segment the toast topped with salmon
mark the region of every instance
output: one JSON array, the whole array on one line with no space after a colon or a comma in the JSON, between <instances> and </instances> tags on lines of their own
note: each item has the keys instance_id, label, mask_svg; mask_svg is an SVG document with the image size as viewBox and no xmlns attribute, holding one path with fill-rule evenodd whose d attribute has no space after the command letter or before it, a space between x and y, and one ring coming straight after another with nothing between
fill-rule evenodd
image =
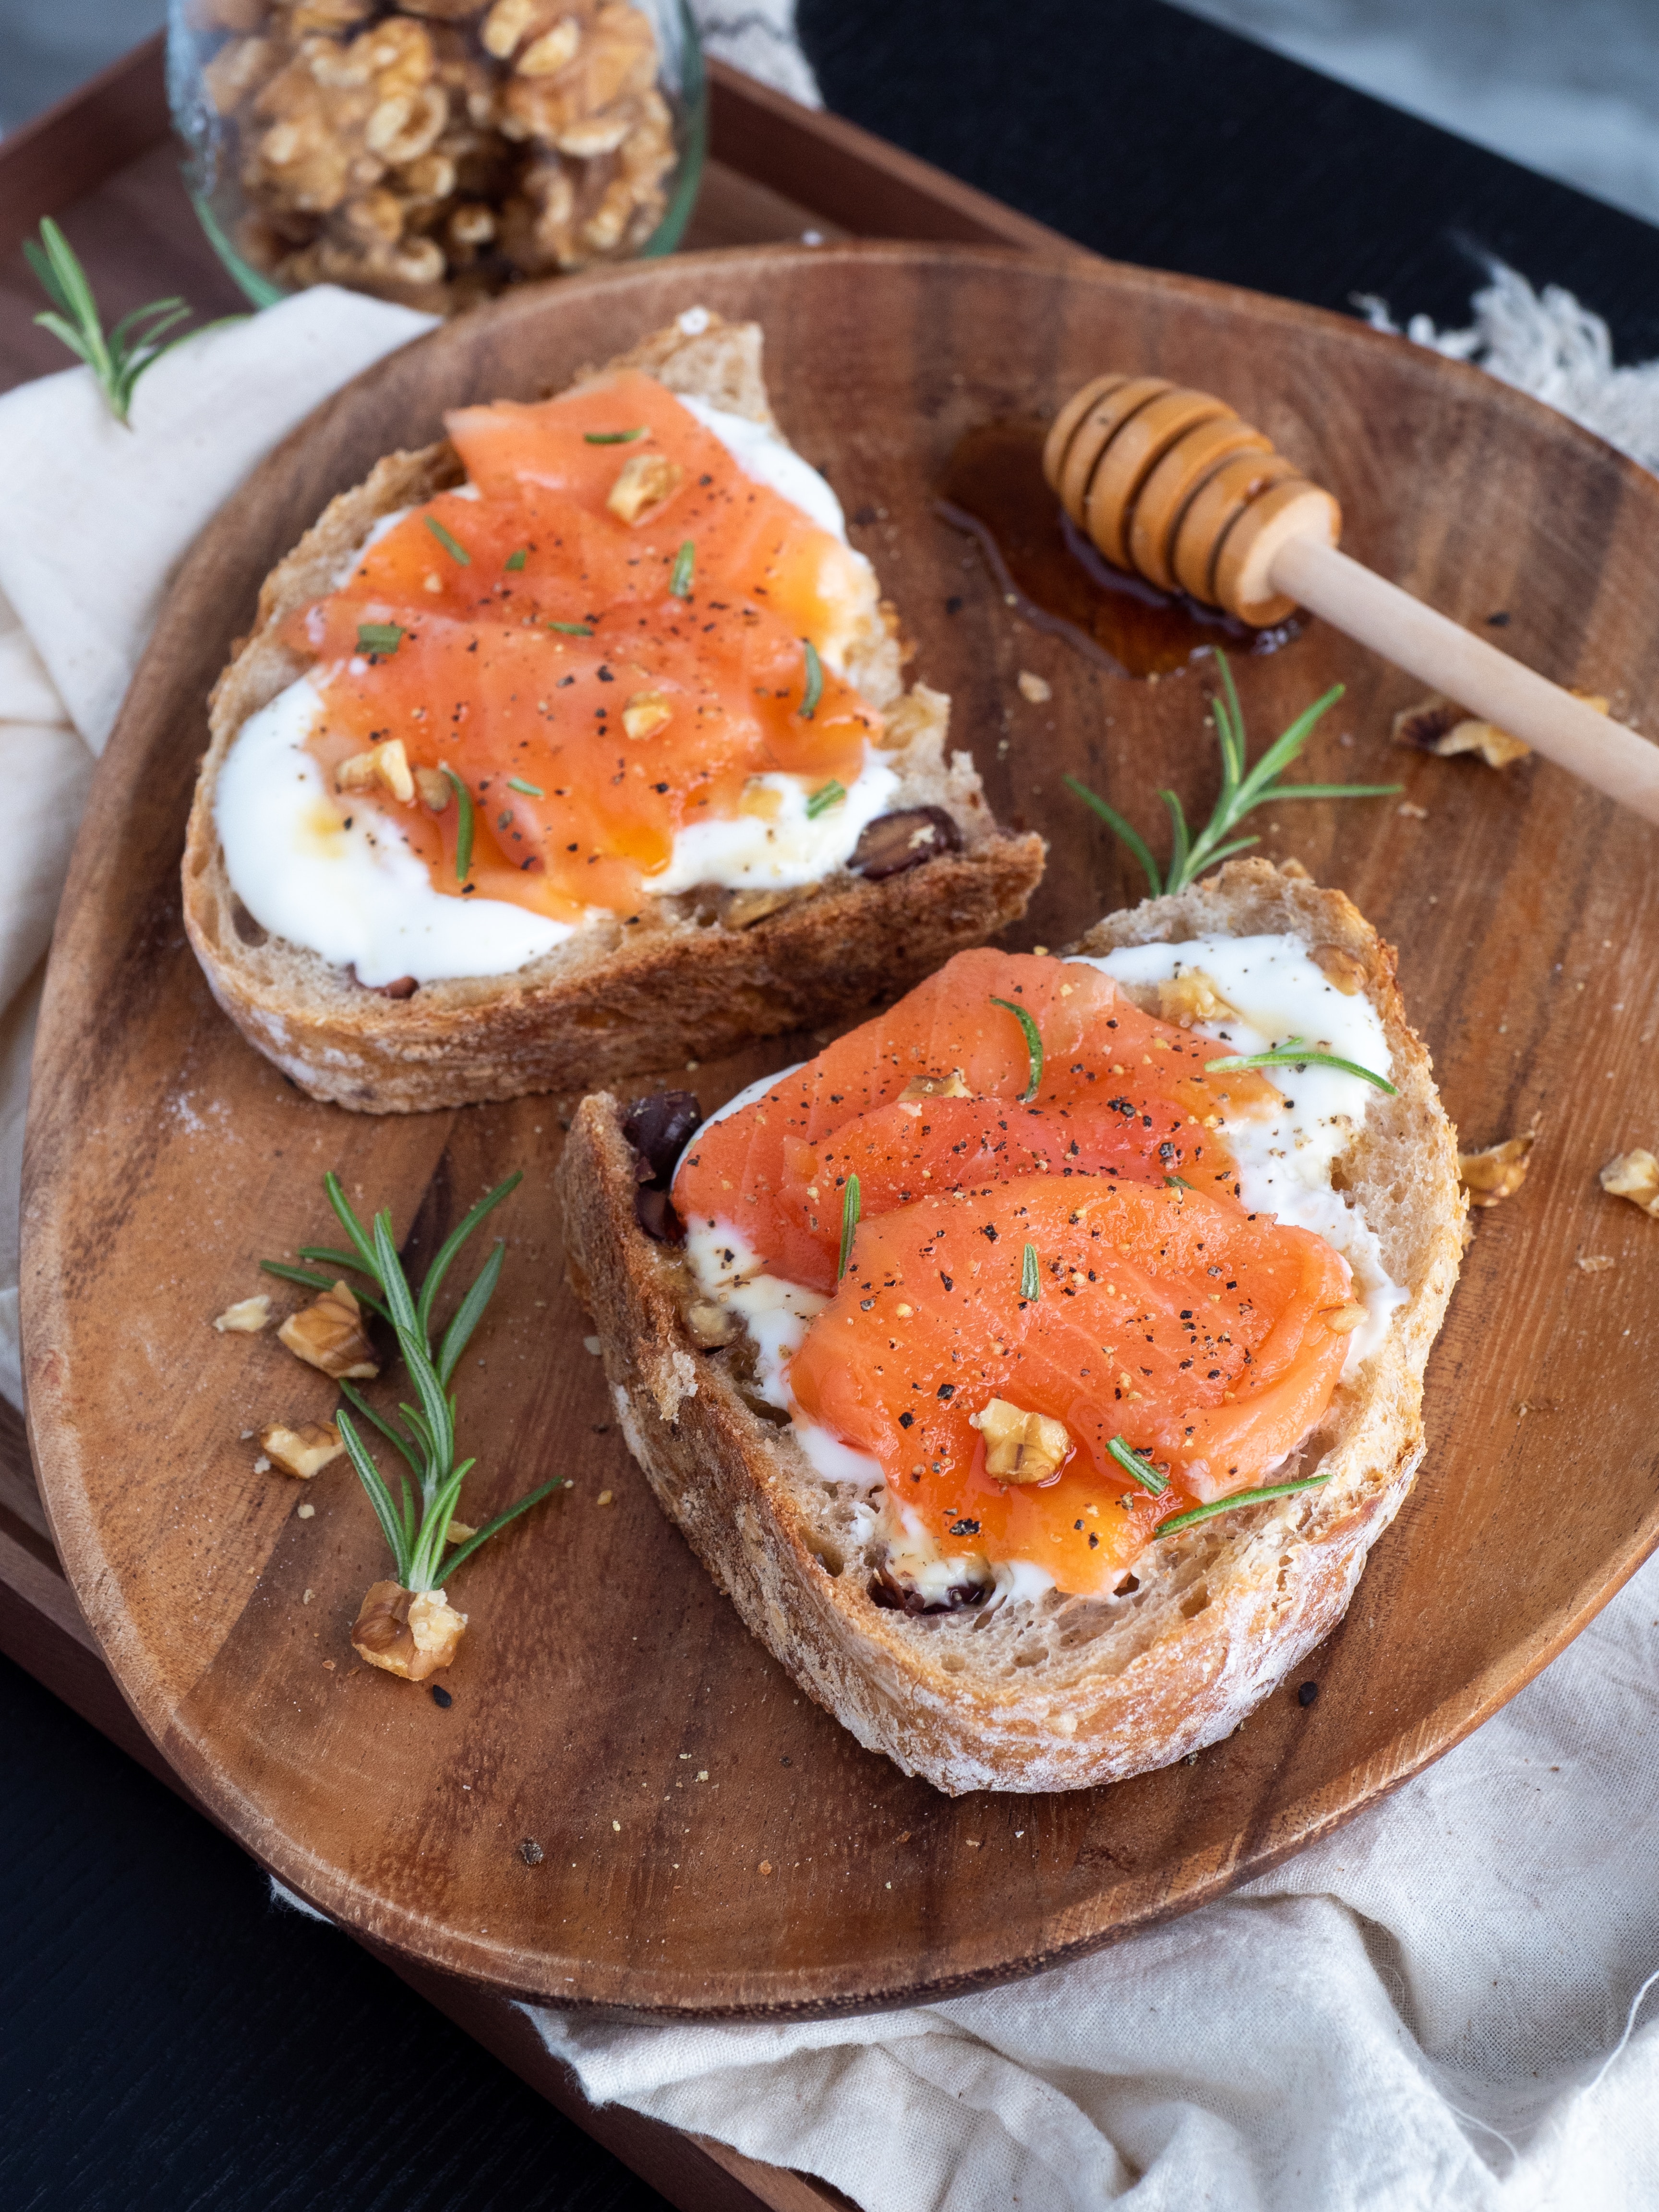
<instances>
[{"instance_id":1,"label":"toast topped with salmon","mask_svg":"<svg viewBox=\"0 0 1659 2212\"><path fill-rule=\"evenodd\" d=\"M968 754L947 751L949 700L922 684L905 691L897 618L847 533L836 495L777 430L760 371L761 332L696 309L553 399L458 409L441 445L385 459L362 486L341 496L264 584L255 627L219 681L183 860L185 926L216 997L251 1041L311 1095L368 1111L409 1111L589 1085L633 1070L714 1056L748 1038L831 1018L891 993L1020 913L1042 870L1042 840L998 830Z\"/></svg>"},{"instance_id":2,"label":"toast topped with salmon","mask_svg":"<svg viewBox=\"0 0 1659 2212\"><path fill-rule=\"evenodd\" d=\"M1393 957L1347 900L1252 860L1103 922L1063 958L964 951L891 1009L698 1125L689 1098L584 1101L560 1168L571 1278L593 1314L620 1419L650 1484L757 1635L860 1741L947 1791L1079 1788L1161 1765L1226 1734L1342 1616L1369 1548L1405 1498L1422 1452L1422 1373L1457 1271L1462 1214L1454 1136L1395 987Z\"/></svg>"}]
</instances>

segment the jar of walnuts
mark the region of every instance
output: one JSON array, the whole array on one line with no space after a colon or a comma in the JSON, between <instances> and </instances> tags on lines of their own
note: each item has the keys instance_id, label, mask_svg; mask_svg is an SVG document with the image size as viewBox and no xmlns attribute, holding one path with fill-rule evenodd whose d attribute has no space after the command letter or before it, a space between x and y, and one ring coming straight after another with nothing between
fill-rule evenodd
<instances>
[{"instance_id":1,"label":"jar of walnuts","mask_svg":"<svg viewBox=\"0 0 1659 2212\"><path fill-rule=\"evenodd\" d=\"M520 280L673 248L696 197L705 135L704 88L696 35L682 0L172 0L168 69L173 118L190 150L186 171L204 227L234 276L259 306L312 283L334 283L431 312L448 313Z\"/></svg>"}]
</instances>

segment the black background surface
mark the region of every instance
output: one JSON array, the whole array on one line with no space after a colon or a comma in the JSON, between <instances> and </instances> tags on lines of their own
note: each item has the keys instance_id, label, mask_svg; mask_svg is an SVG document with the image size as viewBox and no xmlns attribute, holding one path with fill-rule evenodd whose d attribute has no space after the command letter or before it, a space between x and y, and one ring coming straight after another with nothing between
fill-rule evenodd
<instances>
[{"instance_id":1,"label":"black background surface","mask_svg":"<svg viewBox=\"0 0 1659 2212\"><path fill-rule=\"evenodd\" d=\"M31 1682L0 1662L3 1875L0 1904L0 2206L11 2212L643 2212L659 2198L339 1934L270 1906L264 1878L239 1850ZM1505 258L1537 283L1565 283L1607 318L1621 359L1659 354L1659 231L1152 0L800 0L800 27L830 106L1103 252L1347 309L1357 291L1383 294L1399 320L1419 310L1461 325L1479 270L1464 240Z\"/></svg>"}]
</instances>

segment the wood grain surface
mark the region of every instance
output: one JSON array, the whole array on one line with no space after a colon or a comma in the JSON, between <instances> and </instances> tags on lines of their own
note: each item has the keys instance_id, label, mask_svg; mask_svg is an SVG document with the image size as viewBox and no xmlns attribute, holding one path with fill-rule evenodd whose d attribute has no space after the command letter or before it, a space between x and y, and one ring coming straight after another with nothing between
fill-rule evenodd
<instances>
[{"instance_id":1,"label":"wood grain surface","mask_svg":"<svg viewBox=\"0 0 1659 2212\"><path fill-rule=\"evenodd\" d=\"M1659 887L1654 831L1540 762L1498 774L1391 750L1388 722L1413 687L1319 626L1237 672L1257 747L1334 676L1350 689L1307 756L1310 779L1404 780L1407 800L1269 813L1263 848L1346 890L1401 948L1403 990L1468 1143L1540 1128L1525 1191L1482 1219L1428 1380L1429 1455L1414 1497L1376 1552L1346 1622L1306 1667L1322 1694L1304 1710L1290 1686L1194 1763L1097 1793L947 1801L860 1749L752 1644L652 1504L617 1433L562 1273L550 1185L565 1101L374 1122L304 1101L218 1017L182 939L175 872L207 691L270 564L386 448L429 440L445 404L553 386L695 301L765 322L772 388L785 428L831 479L918 641L917 674L950 691L999 811L1045 831L1054 859L1018 944L1060 945L1139 888L1059 777L1074 769L1156 836L1153 791L1169 782L1202 813L1215 789L1202 666L1152 685L1117 678L1023 622L932 502L942 462L969 424L1051 407L1095 368L1121 362L1220 392L1340 496L1359 557L1471 623L1505 613L1504 642L1555 679L1601 690L1639 726L1659 672L1658 485L1583 433L1474 371L1332 317L1218 287L1117 267L969 249L849 246L696 257L521 294L388 360L335 398L258 472L185 564L98 776L57 936L37 1054L27 1165L23 1297L32 1438L60 1556L121 1687L182 1781L283 1880L377 1943L507 1992L626 2015L756 2015L859 2010L1027 1973L1202 1901L1328 1830L1453 1743L1524 1682L1605 1601L1659 1536L1656 1224L1597 1188L1602 1160L1655 1134L1650 1079L1659 1011ZM442 1711L422 1692L354 1664L345 1630L382 1556L366 1502L342 1466L306 1488L255 1472L245 1430L327 1412L331 1390L271 1342L216 1335L210 1317L258 1285L255 1260L326 1231L319 1176L331 1164L364 1204L390 1203L416 1262L485 1184L521 1165L502 1291L465 1370L474 1516L554 1472L575 1487L464 1569L453 1592L473 1620ZM783 1038L694 1076L706 1105L811 1045ZM1054 686L1040 707L1016 688L1024 669Z\"/></svg>"}]
</instances>

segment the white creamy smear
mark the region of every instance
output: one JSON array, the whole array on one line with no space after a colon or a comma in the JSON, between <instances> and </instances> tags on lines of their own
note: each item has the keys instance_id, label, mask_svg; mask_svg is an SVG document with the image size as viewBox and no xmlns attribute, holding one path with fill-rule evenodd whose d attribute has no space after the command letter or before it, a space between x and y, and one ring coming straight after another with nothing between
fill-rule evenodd
<instances>
[{"instance_id":1,"label":"white creamy smear","mask_svg":"<svg viewBox=\"0 0 1659 2212\"><path fill-rule=\"evenodd\" d=\"M445 896L434 889L427 866L396 829L395 809L357 806L333 794L305 744L322 704L315 686L304 677L246 721L233 744L216 787L215 818L231 884L252 917L270 933L311 950L372 988L411 975L417 982L510 974L572 935L574 927L504 901ZM777 793L777 814L696 823L678 832L665 870L647 880L650 895L666 896L711 884L734 890L794 890L820 881L848 861L866 826L888 809L899 777L866 751L865 766L842 800L811 817L807 780L775 773L756 780ZM879 597L870 563L847 546L843 513L827 481L768 427L688 397L680 403L721 441L746 475L779 492L838 542L826 555L819 586L830 611L830 635L817 642L826 665L844 674L844 654ZM404 519L410 508L381 518L334 580L337 587L349 580L365 551ZM477 497L470 483L455 495Z\"/></svg>"},{"instance_id":2,"label":"white creamy smear","mask_svg":"<svg viewBox=\"0 0 1659 2212\"><path fill-rule=\"evenodd\" d=\"M768 1403L790 1413L794 1434L815 1471L827 1480L857 1483L867 1498L854 1511L860 1537L877 1531L886 1540L889 1568L933 1603L944 1603L951 1585L992 1579L1000 1598L1033 1599L1054 1585L1054 1577L1033 1561L1014 1560L990 1568L977 1553L946 1554L915 1510L886 1491L881 1463L803 1416L788 1390L787 1364L828 1298L765 1272L757 1252L728 1222L688 1224L686 1256L702 1293L741 1314L757 1347L755 1387ZM1222 1127L1237 1163L1241 1200L1248 1209L1318 1234L1346 1259L1366 1318L1351 1334L1345 1376L1376 1350L1407 1292L1388 1276L1376 1237L1359 1210L1331 1187L1331 1167L1356 1136L1376 1091L1361 1078L1313 1066L1267 1071L1286 1096L1283 1110L1261 1116L1223 1116ZM1337 992L1297 939L1286 935L1256 935L1126 948L1098 958L1077 957L1127 985L1151 984L1201 969L1239 1018L1194 1025L1196 1035L1216 1039L1218 1056L1261 1053L1298 1037L1310 1048L1347 1059L1386 1078L1393 1072L1382 1020L1365 995ZM784 1079L776 1073L762 1078L723 1105L703 1127L743 1109Z\"/></svg>"},{"instance_id":3,"label":"white creamy smear","mask_svg":"<svg viewBox=\"0 0 1659 2212\"><path fill-rule=\"evenodd\" d=\"M1316 1233L1346 1259L1353 1275L1353 1295L1366 1308L1366 1319L1352 1333L1344 1372L1349 1374L1382 1345L1392 1316L1409 1295L1387 1274L1376 1235L1359 1210L1331 1187L1332 1165L1358 1134L1370 1104L1381 1095L1363 1079L1329 1067L1279 1066L1263 1072L1286 1096L1283 1109L1270 1115L1223 1115L1221 1127L1238 1164L1241 1200L1249 1210ZM1287 935L1255 935L1125 947L1101 957L1078 959L1128 985L1152 984L1200 969L1240 1018L1194 1024L1194 1033L1217 1041L1218 1056L1257 1054L1300 1038L1310 1048L1346 1058L1386 1078L1393 1072L1382 1019L1364 994L1345 994L1333 987L1298 939Z\"/></svg>"}]
</instances>

